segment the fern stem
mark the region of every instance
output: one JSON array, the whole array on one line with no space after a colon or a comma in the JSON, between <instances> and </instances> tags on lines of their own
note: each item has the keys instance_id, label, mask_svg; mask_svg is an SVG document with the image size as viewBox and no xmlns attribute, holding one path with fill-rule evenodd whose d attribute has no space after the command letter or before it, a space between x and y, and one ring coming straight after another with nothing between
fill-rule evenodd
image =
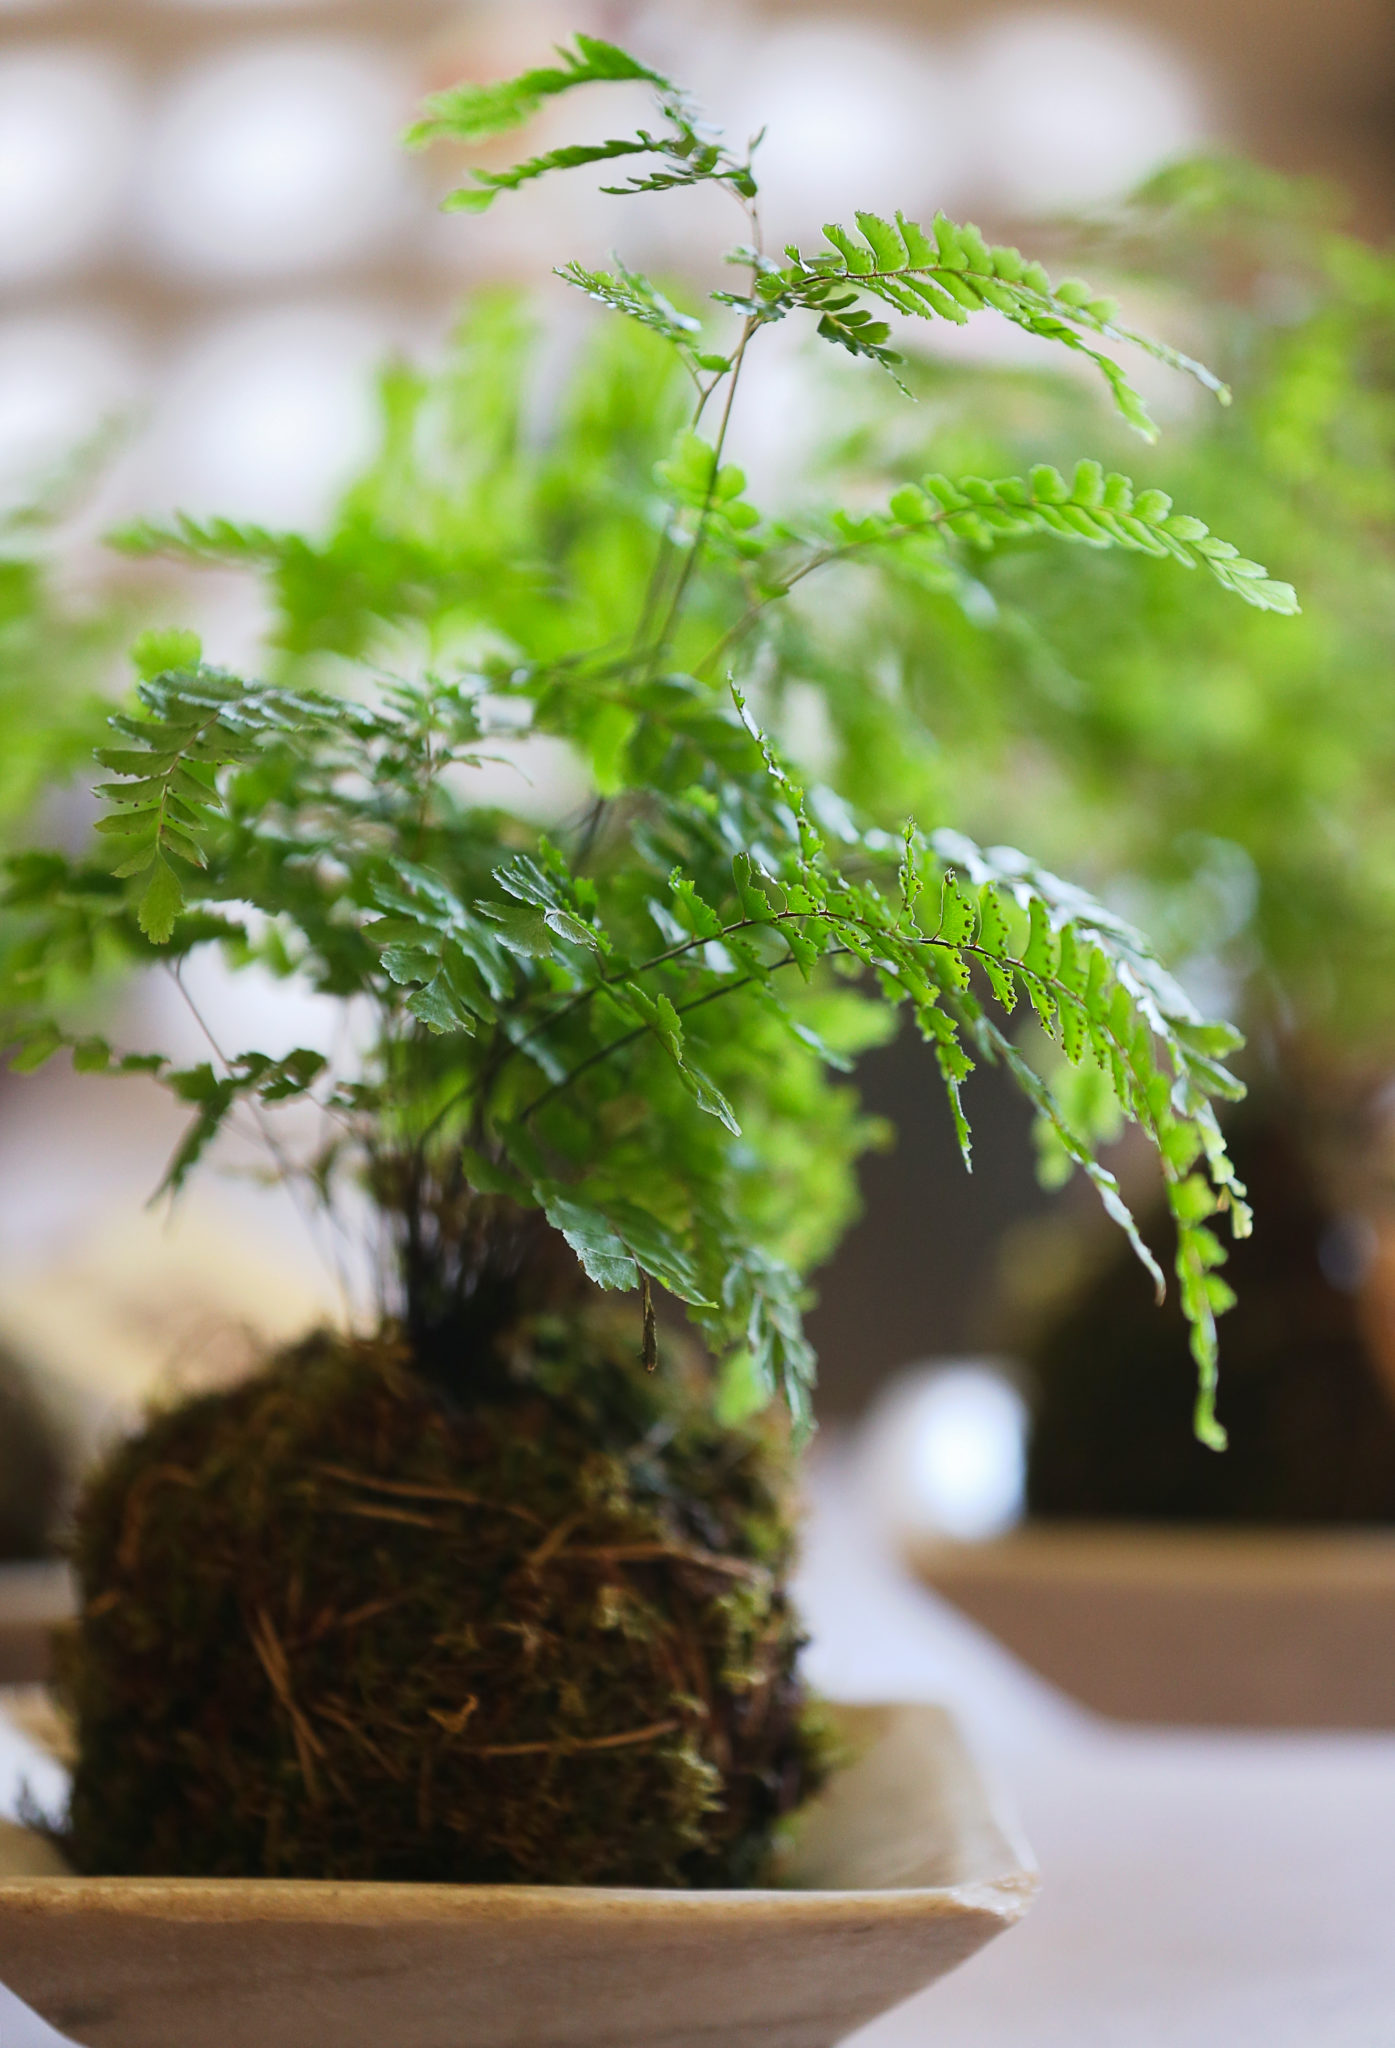
<instances>
[{"instance_id":1,"label":"fern stem","mask_svg":"<svg viewBox=\"0 0 1395 2048\"><path fill-rule=\"evenodd\" d=\"M315 1224L315 1212L304 1203L300 1184L301 1178L270 1128L264 1109L254 1100L249 1100L249 1107L254 1125L273 1162L289 1196L338 1289L347 1322L352 1319L352 1301L346 1269L336 1251L329 1250ZM168 962L168 972L195 1023L226 1073L231 1076L234 1070L182 978L180 961ZM332 1230L343 1230L332 1210L328 1212Z\"/></svg>"},{"instance_id":2,"label":"fern stem","mask_svg":"<svg viewBox=\"0 0 1395 2048\"><path fill-rule=\"evenodd\" d=\"M520 1113L519 1122L524 1123L537 1111L574 1083L580 1076L612 1055L646 1036L653 1028L645 1022L602 1047L596 1049L567 1073L533 1099ZM748 975L718 987L675 1007L675 1013L681 1016L689 1014L711 1002L749 986L756 977ZM775 964L776 968L794 964L792 954L789 959Z\"/></svg>"},{"instance_id":3,"label":"fern stem","mask_svg":"<svg viewBox=\"0 0 1395 2048\"><path fill-rule=\"evenodd\" d=\"M744 919L723 927L719 934L691 939L618 976L589 985L509 1048L509 1053L521 1050L544 1029L566 1017L604 988L617 985L704 946L747 930L808 918L832 919L867 932L874 937L883 936L878 926L851 913L818 911L774 912L769 919ZM901 932L901 942L998 961L1003 966L1029 975L1057 996L1076 1001L1074 992L1055 976L1034 973L1016 956L995 954L970 940L955 944L937 935ZM589 1055L532 1100L519 1115L522 1123L605 1058L644 1037L653 1028L645 1022ZM747 975L674 1007L680 1016L750 984L755 977ZM1127 1049L1106 1023L1099 1027L1133 1073ZM1167 1167L1160 1134L1150 1115L1140 1119ZM852 948L831 945L820 958L850 957ZM793 953L772 965L770 972L795 964Z\"/></svg>"},{"instance_id":4,"label":"fern stem","mask_svg":"<svg viewBox=\"0 0 1395 2048\"><path fill-rule=\"evenodd\" d=\"M711 470L691 543L659 633L656 666L667 651L680 617L682 604L704 546L718 476L735 398L748 345L761 321L749 315L745 320L729 374L723 409L715 442Z\"/></svg>"}]
</instances>

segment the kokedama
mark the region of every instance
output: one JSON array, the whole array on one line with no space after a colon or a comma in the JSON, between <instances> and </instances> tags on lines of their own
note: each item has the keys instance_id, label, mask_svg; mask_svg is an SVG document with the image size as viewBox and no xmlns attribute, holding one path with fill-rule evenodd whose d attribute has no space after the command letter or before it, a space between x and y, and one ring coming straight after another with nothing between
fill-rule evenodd
<instances>
[{"instance_id":1,"label":"kokedama","mask_svg":"<svg viewBox=\"0 0 1395 2048\"><path fill-rule=\"evenodd\" d=\"M440 384L390 380L384 452L325 543L216 522L127 535L127 544L264 570L279 607L283 676L248 682L205 664L191 635L146 637L137 699L102 747L105 862L30 852L11 863L13 1063L31 1067L65 1044L82 1070L151 1073L193 1112L166 1179L176 1192L227 1122L247 1116L310 1198L332 1208L359 1187L381 1227L382 1319L370 1336L313 1336L246 1384L161 1413L90 1482L76 1537L85 1608L66 1668L79 1745L69 1851L83 1870L726 1884L756 1873L776 1822L819 1781L824 1751L794 1668L799 1636L787 1603L786 1441L806 1428L814 1361L800 1323L807 1278L848 1214L864 1125L841 1071L904 1005L931 1048L967 1161L963 1084L978 1060L1000 1062L1056 1131L1163 1288L1109 1172L1055 1095L1046 1053L1090 1066L1155 1146L1177 1227L1175 1269L1200 1376L1196 1429L1213 1446L1221 1212L1243 1234L1249 1218L1213 1113L1237 1034L1200 1016L1129 924L1012 850L867 824L834 787L799 787L761 727L770 618L792 586L843 559L966 593L975 555L1030 534L1172 558L1259 609L1293 610L1293 593L1169 501L1089 462L992 481L927 475L876 509L768 519L726 455L733 398L750 352L774 323L807 315L818 336L896 373L883 311L936 322L990 312L1095 364L1131 425L1153 428L1112 350L1128 342L1217 388L1201 366L1120 326L1114 304L961 226L859 215L817 254L763 249L752 155L732 153L675 86L611 45L583 36L551 68L438 96L413 138L478 142L587 82L646 81L658 101L658 128L477 173L451 203L471 211L552 170L622 159L627 193L711 183L745 215L719 340L639 274L566 267L559 276L648 331L608 386L588 371L550 441L527 440L492 383L488 313ZM61 998L98 961L180 964L202 947L303 979L365 1019L353 1063L228 1046L208 1019L209 1060L187 1067L68 1029ZM526 734L564 742L590 789L545 835L481 771ZM657 469L634 465L621 405L673 389L657 353L692 380L692 412ZM315 1106L322 1135L303 1158L276 1131L284 1105ZM693 1334L660 1336L659 1293L684 1307Z\"/></svg>"}]
</instances>

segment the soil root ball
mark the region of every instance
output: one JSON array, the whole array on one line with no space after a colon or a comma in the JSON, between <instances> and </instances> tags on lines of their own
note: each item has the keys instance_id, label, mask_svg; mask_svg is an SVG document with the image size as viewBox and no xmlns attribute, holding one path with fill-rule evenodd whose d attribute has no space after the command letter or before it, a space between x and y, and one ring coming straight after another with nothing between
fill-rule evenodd
<instances>
[{"instance_id":1,"label":"soil root ball","mask_svg":"<svg viewBox=\"0 0 1395 2048\"><path fill-rule=\"evenodd\" d=\"M76 1723L79 1750L66 1851L85 1873L663 1885L734 1885L757 1878L775 1823L821 1781L823 1741L794 1671L801 1640L783 1585L791 1550L785 1446L770 1428L723 1429L681 1365L641 1373L631 1319L589 1308L525 1320L509 1337L511 1392L470 1410L444 1403L411 1368L402 1345L317 1336L278 1356L256 1379L160 1414L95 1475L80 1511L76 1551L85 1609L64 1657L62 1684Z\"/></svg>"}]
</instances>

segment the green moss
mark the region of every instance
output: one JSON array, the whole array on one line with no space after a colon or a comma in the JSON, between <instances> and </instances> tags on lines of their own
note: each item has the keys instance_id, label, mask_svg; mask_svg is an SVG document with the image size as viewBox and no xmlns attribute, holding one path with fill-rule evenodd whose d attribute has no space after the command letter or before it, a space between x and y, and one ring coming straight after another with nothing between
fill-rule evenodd
<instances>
[{"instance_id":1,"label":"green moss","mask_svg":"<svg viewBox=\"0 0 1395 2048\"><path fill-rule=\"evenodd\" d=\"M517 1321L495 1347L508 1383L477 1406L454 1405L413 1371L403 1346L317 1336L276 1358L256 1380L160 1414L95 1475L80 1510L76 1548L85 1609L62 1674L80 1742L67 1851L85 1872L722 1886L757 1876L774 1824L820 1781L822 1751L793 1669L801 1639L781 1582L791 1554L784 1446L769 1430L721 1428L691 1373L669 1356L652 1377L638 1369L633 1317L586 1305Z\"/></svg>"}]
</instances>

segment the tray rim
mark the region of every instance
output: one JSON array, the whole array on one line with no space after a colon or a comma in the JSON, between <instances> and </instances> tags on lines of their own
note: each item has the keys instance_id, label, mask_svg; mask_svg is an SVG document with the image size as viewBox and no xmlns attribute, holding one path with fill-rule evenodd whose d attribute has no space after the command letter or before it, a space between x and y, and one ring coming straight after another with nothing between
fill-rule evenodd
<instances>
[{"instance_id":1,"label":"tray rim","mask_svg":"<svg viewBox=\"0 0 1395 2048\"><path fill-rule=\"evenodd\" d=\"M179 1921L188 1924L448 1927L466 1922L603 1923L617 1918L658 1927L685 1922L840 1923L848 1918L919 1919L987 1913L1007 1928L1026 1913L1039 1890L1040 1874L1034 1855L948 1709L932 1702L907 1700L826 1702L852 1733L862 1725L872 1746L908 1721L956 1752L956 1764L978 1797L974 1824L1002 1867L956 1883L846 1887L780 1885L732 1889L417 1883L392 1881L264 1878L94 1877L70 1874L0 1876L0 1927L8 1916Z\"/></svg>"},{"instance_id":2,"label":"tray rim","mask_svg":"<svg viewBox=\"0 0 1395 2048\"><path fill-rule=\"evenodd\" d=\"M905 1535L900 1546L909 1572L1042 1680L1079 1706L1118 1725L1261 1730L1272 1733L1387 1732L1395 1726L1395 1525L1315 1526L1144 1522L1042 1518L978 1545Z\"/></svg>"},{"instance_id":3,"label":"tray rim","mask_svg":"<svg viewBox=\"0 0 1395 2048\"><path fill-rule=\"evenodd\" d=\"M1297 1525L1047 1517L1029 1519L1005 1534L970 1542L931 1533L903 1538L903 1548L914 1570L930 1581L1050 1578L1095 1582L1107 1579L1148 1588L1269 1592L1291 1595L1316 1591L1361 1592L1395 1587L1395 1524Z\"/></svg>"}]
</instances>

